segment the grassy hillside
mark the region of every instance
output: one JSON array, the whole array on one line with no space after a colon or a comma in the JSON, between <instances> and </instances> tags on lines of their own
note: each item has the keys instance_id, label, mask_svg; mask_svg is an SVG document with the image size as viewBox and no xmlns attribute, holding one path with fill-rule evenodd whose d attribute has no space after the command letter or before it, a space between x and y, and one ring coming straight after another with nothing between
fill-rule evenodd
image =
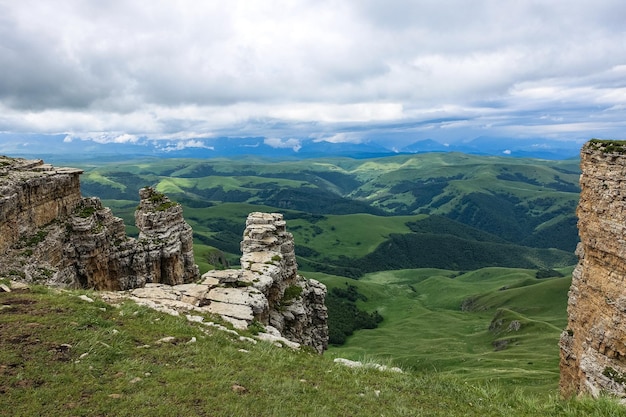
<instances>
[{"instance_id":1,"label":"grassy hillside","mask_svg":"<svg viewBox=\"0 0 626 417\"><path fill-rule=\"evenodd\" d=\"M559 278L537 279L535 270L503 268L488 268L464 273L438 269L388 271L369 274L358 281L316 273L306 275L321 280L330 288L343 287L348 283L357 287L359 292L367 296L367 301L359 300L356 305L368 311L377 311L385 318L377 329L357 331L341 348L333 348L329 352L353 358L369 357L384 358L404 367L423 372L434 371L445 374L461 375L474 381L490 381L535 392L556 390L558 383L558 338L567 322L566 310L567 293L571 280L571 268L561 270L565 277Z\"/></svg>"},{"instance_id":2,"label":"grassy hillside","mask_svg":"<svg viewBox=\"0 0 626 417\"><path fill-rule=\"evenodd\" d=\"M357 160L347 158L300 161L270 161L258 159L172 160L140 161L84 167L83 192L107 198L103 202L131 223L137 198L135 188L151 184L183 204L187 221L194 227L194 252L202 271L236 264L240 255L239 246L247 214L253 211L278 211L283 213L294 236L299 267L304 276L319 279L331 288L346 288L347 282L365 296L356 300L357 307L370 313L377 311L385 318L376 329L356 331L343 347L333 347L328 354L399 364L419 376L435 374L438 381L494 387L511 395L517 389L545 397L545 393L556 394L558 375L558 336L566 324L566 301L577 238L575 208L578 198L578 161L528 160L440 153ZM558 268L564 277L536 279L539 270Z\"/></svg>"},{"instance_id":3,"label":"grassy hillside","mask_svg":"<svg viewBox=\"0 0 626 417\"><path fill-rule=\"evenodd\" d=\"M574 211L578 196L578 161L552 161L473 156L453 153L432 153L360 160L341 158L298 161L272 161L254 158L198 160L145 160L86 166L82 184L84 194L99 196L131 225L138 188L151 184L185 206L185 216L194 228L196 248L202 269L238 262L240 238L246 215L252 211L279 211L284 213L295 238L301 269L358 278L368 272L390 269L438 267L452 269L471 269L493 266L540 268L560 267L576 262L572 253L577 241L576 221ZM435 247L440 253L429 253Z\"/></svg>"},{"instance_id":4,"label":"grassy hillside","mask_svg":"<svg viewBox=\"0 0 626 417\"><path fill-rule=\"evenodd\" d=\"M437 372L434 366L400 374L369 369L351 369L332 362L333 354L319 355L282 349L266 343L253 344L227 333L187 322L183 317L171 317L127 302L117 308L102 303L96 294L86 292L97 301L90 304L76 297L82 292L64 292L36 287L33 291L0 293L0 415L23 416L258 416L481 416L623 416L623 407L609 400L560 400L553 389L529 395L493 380L469 378L461 371L457 374ZM173 337L172 341L158 343L165 337Z\"/></svg>"}]
</instances>

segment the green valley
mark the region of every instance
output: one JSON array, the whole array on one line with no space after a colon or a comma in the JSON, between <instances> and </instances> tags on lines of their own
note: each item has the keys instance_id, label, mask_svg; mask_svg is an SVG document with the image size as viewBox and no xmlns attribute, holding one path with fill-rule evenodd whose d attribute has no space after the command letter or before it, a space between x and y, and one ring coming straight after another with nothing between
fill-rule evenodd
<instances>
[{"instance_id":1,"label":"green valley","mask_svg":"<svg viewBox=\"0 0 626 417\"><path fill-rule=\"evenodd\" d=\"M537 279L535 270L504 268L486 268L464 273L449 270L429 269L387 271L369 274L357 281L318 273L307 274L325 283L330 288L345 288L346 284L355 286L367 298L356 303L367 311L378 311L384 318L377 329L357 331L342 347L332 347L328 353L354 359L367 358L374 360L382 358L400 366L425 372L429 371L460 376L471 381L489 381L501 385L535 392L555 390L558 380L558 339L567 322L566 317L567 292L571 281L571 268L562 269L563 277Z\"/></svg>"},{"instance_id":2,"label":"green valley","mask_svg":"<svg viewBox=\"0 0 626 417\"><path fill-rule=\"evenodd\" d=\"M556 392L558 377L558 338L566 323L566 303L577 238L575 210L578 201L578 160L553 161L444 153L433 153L369 159L329 158L313 160L272 160L255 158L195 160L191 159L148 159L86 165L82 181L83 194L98 196L126 221L129 234L135 233L133 218L139 188L150 184L184 206L185 218L194 228L194 251L201 270L236 266L246 216L253 211L277 211L283 213L295 240L299 269L304 276L320 280L336 295L351 292L349 303L333 297L331 310L354 316L362 329L351 334L352 325L331 314L331 333L345 345L331 347L328 354L368 360L384 360L408 369L454 375L468 381L486 381L513 390Z\"/></svg>"},{"instance_id":3,"label":"green valley","mask_svg":"<svg viewBox=\"0 0 626 417\"><path fill-rule=\"evenodd\" d=\"M432 267L455 269L474 269L487 266L540 267L562 267L576 262L572 254L577 238L574 210L577 202L579 172L576 160L552 161L473 156L453 153L434 153L359 160L342 158L296 161L275 161L255 158L202 160L157 159L84 166L82 185L84 194L99 196L131 225L138 188L151 184L185 206L185 216L195 229L199 253L218 250L225 254L217 258L237 262L239 242L246 214L252 211L279 211L283 213L296 240L297 251L302 269L355 277L378 270ZM441 251L437 254L424 253L429 251L436 247ZM202 267L216 266L206 262Z\"/></svg>"}]
</instances>

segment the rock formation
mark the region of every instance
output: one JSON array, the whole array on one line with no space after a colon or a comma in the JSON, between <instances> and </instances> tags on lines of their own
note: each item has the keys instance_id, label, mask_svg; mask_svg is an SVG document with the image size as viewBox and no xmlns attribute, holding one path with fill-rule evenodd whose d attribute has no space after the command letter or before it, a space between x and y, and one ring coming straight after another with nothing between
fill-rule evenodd
<instances>
[{"instance_id":1,"label":"rock formation","mask_svg":"<svg viewBox=\"0 0 626 417\"><path fill-rule=\"evenodd\" d=\"M69 215L81 200L79 184L79 176L82 170L67 168L55 168L38 160L26 160L0 156L0 255L22 238L36 233L39 229L55 220Z\"/></svg>"},{"instance_id":2,"label":"rock formation","mask_svg":"<svg viewBox=\"0 0 626 417\"><path fill-rule=\"evenodd\" d=\"M205 273L199 283L170 286L149 284L145 287L130 291L130 295L136 302L174 314L180 311L193 311L217 314L238 328L245 328L254 323L262 325L268 333L262 334L271 341L283 338L301 345L310 346L320 353L326 349L328 341L327 312L324 304L326 293L326 287L317 281L305 279L297 273L297 269L292 235L286 231L282 214L252 213L248 217L242 243L241 270L216 270Z\"/></svg>"},{"instance_id":3,"label":"rock formation","mask_svg":"<svg viewBox=\"0 0 626 417\"><path fill-rule=\"evenodd\" d=\"M0 157L0 188L2 195L0 202L0 254L4 254L0 269L8 276L15 275L24 280L69 287L113 290L135 288L151 282L171 284L178 284L195 280L199 277L198 267L194 264L191 227L182 218L182 207L150 188L141 189L141 202L135 213L137 226L140 230L139 240L127 237L122 219L117 217L96 198L81 198L79 179L82 170L53 167L42 162Z\"/></svg>"},{"instance_id":4,"label":"rock formation","mask_svg":"<svg viewBox=\"0 0 626 417\"><path fill-rule=\"evenodd\" d=\"M573 273L573 278L569 294L568 309L568 327L561 337L561 374L560 387L562 395L589 394L596 396L605 391L626 399L626 288L624 284L626 280L626 142L592 140L583 146L581 153L581 195L577 210L580 241L577 250L579 262Z\"/></svg>"}]
</instances>

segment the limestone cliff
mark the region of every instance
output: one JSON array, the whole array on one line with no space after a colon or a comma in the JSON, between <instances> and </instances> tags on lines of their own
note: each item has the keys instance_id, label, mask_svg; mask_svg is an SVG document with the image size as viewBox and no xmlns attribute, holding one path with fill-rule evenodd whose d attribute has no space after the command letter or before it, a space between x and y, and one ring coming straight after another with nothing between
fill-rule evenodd
<instances>
[{"instance_id":1,"label":"limestone cliff","mask_svg":"<svg viewBox=\"0 0 626 417\"><path fill-rule=\"evenodd\" d=\"M4 255L0 264L0 271L5 275L52 285L100 289L127 289L141 286L148 282L178 284L198 279L199 273L193 257L191 228L183 219L181 206L168 200L165 196L147 187L140 192L141 202L135 214L137 226L140 230L139 240L127 237L122 219L118 218L96 198L81 198L79 176L83 172L75 169L56 168L39 161L0 157L0 188L2 195L0 202L0 254Z\"/></svg>"},{"instance_id":2,"label":"limestone cliff","mask_svg":"<svg viewBox=\"0 0 626 417\"><path fill-rule=\"evenodd\" d=\"M569 294L568 309L568 327L561 337L561 377L560 386L562 394L566 396L584 393L596 396L605 391L626 398L626 288L624 284L626 280L626 142L602 141L592 140L583 146L581 153L581 195L577 210L580 241L577 251L579 262L573 273L573 278Z\"/></svg>"},{"instance_id":3,"label":"limestone cliff","mask_svg":"<svg viewBox=\"0 0 626 417\"><path fill-rule=\"evenodd\" d=\"M56 219L69 215L81 200L79 184L79 176L82 170L67 168L55 168L38 160L27 160L0 156L0 254L4 253L8 248L16 243L22 238L36 233L40 227L47 225Z\"/></svg>"}]
</instances>

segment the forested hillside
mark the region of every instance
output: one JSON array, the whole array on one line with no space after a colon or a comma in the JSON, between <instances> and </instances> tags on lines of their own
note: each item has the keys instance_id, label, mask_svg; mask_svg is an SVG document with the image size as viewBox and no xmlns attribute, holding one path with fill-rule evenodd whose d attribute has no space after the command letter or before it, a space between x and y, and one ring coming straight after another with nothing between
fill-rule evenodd
<instances>
[{"instance_id":1,"label":"forested hillside","mask_svg":"<svg viewBox=\"0 0 626 417\"><path fill-rule=\"evenodd\" d=\"M432 153L359 160L342 158L295 161L279 161L254 158L197 160L190 159L142 160L86 166L82 181L83 193L100 197L131 225L138 189L151 184L185 206L185 216L194 228L197 257L202 269L236 262L246 214L252 211L279 211L285 214L289 230L294 234L300 268L356 278L365 273L389 269L430 267L467 270L490 266L533 268L552 268L575 263L573 253L577 240L575 211L578 195L578 160L554 161L477 156L454 153Z\"/></svg>"}]
</instances>

